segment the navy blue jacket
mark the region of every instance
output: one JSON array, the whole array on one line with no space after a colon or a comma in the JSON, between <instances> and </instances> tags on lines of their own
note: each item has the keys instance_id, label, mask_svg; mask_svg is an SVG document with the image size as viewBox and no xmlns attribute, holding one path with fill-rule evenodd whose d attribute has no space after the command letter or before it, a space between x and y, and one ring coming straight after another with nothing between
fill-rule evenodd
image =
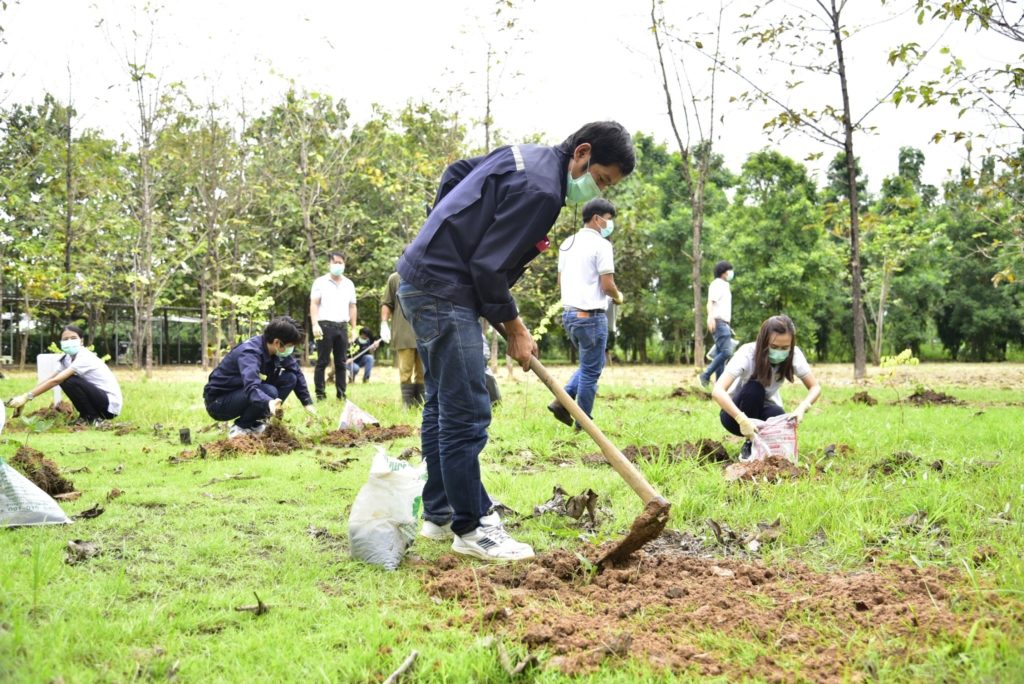
<instances>
[{"instance_id":1,"label":"navy blue jacket","mask_svg":"<svg viewBox=\"0 0 1024 684\"><path fill-rule=\"evenodd\" d=\"M509 289L523 274L527 264L549 246L546 235L554 224L565 201L568 165L571 153L562 146L517 145L498 149L485 156L457 161L447 168L442 178L435 205L417 236L406 248L396 265L402 280L421 290L475 310L492 322L510 321L518 316L518 309Z\"/></svg>"},{"instance_id":2,"label":"navy blue jacket","mask_svg":"<svg viewBox=\"0 0 1024 684\"><path fill-rule=\"evenodd\" d=\"M204 400L208 401L243 388L250 402L268 402L272 399L259 388L263 381L276 386L275 378L287 372L296 375L295 393L303 406L313 403L303 374L296 359L292 357L281 358L268 352L262 335L257 335L233 348L211 373L204 389Z\"/></svg>"}]
</instances>

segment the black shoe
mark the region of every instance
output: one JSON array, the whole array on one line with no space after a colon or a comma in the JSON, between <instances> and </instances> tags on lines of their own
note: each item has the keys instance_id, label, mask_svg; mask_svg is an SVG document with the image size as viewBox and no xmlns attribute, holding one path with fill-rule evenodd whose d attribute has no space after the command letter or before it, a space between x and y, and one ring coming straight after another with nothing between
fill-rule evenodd
<instances>
[{"instance_id":1,"label":"black shoe","mask_svg":"<svg viewBox=\"0 0 1024 684\"><path fill-rule=\"evenodd\" d=\"M346 394L343 392L339 392L336 394L336 398L341 401L345 401L346 399Z\"/></svg>"},{"instance_id":2,"label":"black shoe","mask_svg":"<svg viewBox=\"0 0 1024 684\"><path fill-rule=\"evenodd\" d=\"M326 395L324 394L317 394L316 396L316 400L318 401L322 401L326 400Z\"/></svg>"},{"instance_id":3,"label":"black shoe","mask_svg":"<svg viewBox=\"0 0 1024 684\"><path fill-rule=\"evenodd\" d=\"M573 419L569 411L556 400L547 406L548 409L557 420L568 426L572 427L574 423Z\"/></svg>"},{"instance_id":4,"label":"black shoe","mask_svg":"<svg viewBox=\"0 0 1024 684\"><path fill-rule=\"evenodd\" d=\"M752 444L750 440L745 441L740 450L739 459L741 462L745 462L751 460L752 456Z\"/></svg>"}]
</instances>

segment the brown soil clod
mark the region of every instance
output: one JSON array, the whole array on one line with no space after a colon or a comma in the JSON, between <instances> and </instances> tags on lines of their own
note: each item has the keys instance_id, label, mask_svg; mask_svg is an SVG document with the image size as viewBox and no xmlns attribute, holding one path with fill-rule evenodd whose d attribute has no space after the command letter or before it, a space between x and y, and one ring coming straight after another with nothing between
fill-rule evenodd
<instances>
[{"instance_id":1,"label":"brown soil clod","mask_svg":"<svg viewBox=\"0 0 1024 684\"><path fill-rule=\"evenodd\" d=\"M668 520L671 506L667 501L661 498L656 498L647 502L642 513L633 522L629 532L624 538L602 554L596 565L601 569L625 560L649 542L657 538L665 528Z\"/></svg>"},{"instance_id":2,"label":"brown soil clod","mask_svg":"<svg viewBox=\"0 0 1024 684\"><path fill-rule=\"evenodd\" d=\"M928 388L919 388L904 400L907 403L916 406L947 405L961 406L967 403L945 393L935 391ZM898 400L895 404L900 404Z\"/></svg>"},{"instance_id":3,"label":"brown soil clod","mask_svg":"<svg viewBox=\"0 0 1024 684\"><path fill-rule=\"evenodd\" d=\"M219 440L198 445L196 449L183 451L177 456L169 459L172 464L183 463L198 458L228 458L237 456L262 454L281 455L307 446L280 422L275 420L270 422L264 432L259 435L245 435L233 438Z\"/></svg>"},{"instance_id":4,"label":"brown soil clod","mask_svg":"<svg viewBox=\"0 0 1024 684\"><path fill-rule=\"evenodd\" d=\"M764 459L735 463L728 466L725 470L725 480L730 481L742 481L775 483L785 479L789 479L804 476L809 472L805 469L780 456L769 456Z\"/></svg>"},{"instance_id":5,"label":"brown soil clod","mask_svg":"<svg viewBox=\"0 0 1024 684\"><path fill-rule=\"evenodd\" d=\"M920 465L922 460L909 451L895 452L890 456L875 463L869 468L869 473L873 474L890 475L901 472L905 472Z\"/></svg>"},{"instance_id":6,"label":"brown soil clod","mask_svg":"<svg viewBox=\"0 0 1024 684\"><path fill-rule=\"evenodd\" d=\"M878 400L873 397L866 391L861 391L852 395L851 400L854 403L860 403L869 406L877 406Z\"/></svg>"},{"instance_id":7,"label":"brown soil clod","mask_svg":"<svg viewBox=\"0 0 1024 684\"><path fill-rule=\"evenodd\" d=\"M407 425L397 425L387 428L374 425L367 425L360 429L345 429L328 432L321 440L321 444L344 448L349 448L372 442L381 442L414 436L417 431L414 427Z\"/></svg>"},{"instance_id":8,"label":"brown soil clod","mask_svg":"<svg viewBox=\"0 0 1024 684\"><path fill-rule=\"evenodd\" d=\"M38 487L50 496L73 492L75 487L72 482L62 476L59 466L39 451L27 446L23 445L16 452L10 462L16 467Z\"/></svg>"},{"instance_id":9,"label":"brown soil clod","mask_svg":"<svg viewBox=\"0 0 1024 684\"><path fill-rule=\"evenodd\" d=\"M685 399L696 398L702 400L708 400L709 394L703 390L681 386L673 389L669 397L670 398L680 398Z\"/></svg>"},{"instance_id":10,"label":"brown soil clod","mask_svg":"<svg viewBox=\"0 0 1024 684\"><path fill-rule=\"evenodd\" d=\"M74 418L75 414L73 406L69 402L63 401L56 406L49 405L29 413L24 417L46 420L52 419L69 422Z\"/></svg>"},{"instance_id":11,"label":"brown soil clod","mask_svg":"<svg viewBox=\"0 0 1024 684\"><path fill-rule=\"evenodd\" d=\"M726 462L732 459L722 443L712 439L702 438L692 442L686 442L662 446L656 445L629 445L622 450L622 454L631 462L635 463L639 460L650 461L663 456L673 463L688 459L695 459L701 462ZM587 465L608 464L607 460L601 452L595 452L581 457L581 462Z\"/></svg>"}]
</instances>

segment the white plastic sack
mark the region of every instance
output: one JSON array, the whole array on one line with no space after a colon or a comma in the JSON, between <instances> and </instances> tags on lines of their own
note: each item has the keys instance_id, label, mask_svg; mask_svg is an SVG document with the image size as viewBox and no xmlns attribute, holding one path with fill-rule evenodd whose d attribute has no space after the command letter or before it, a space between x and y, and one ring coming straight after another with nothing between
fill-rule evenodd
<instances>
[{"instance_id":1,"label":"white plastic sack","mask_svg":"<svg viewBox=\"0 0 1024 684\"><path fill-rule=\"evenodd\" d=\"M60 366L59 361L63 354L49 353L37 354L36 360L37 362L37 378L40 383L51 378L56 373L62 370ZM53 388L53 401L52 405L56 407L60 405L62 398L62 391L59 385Z\"/></svg>"},{"instance_id":2,"label":"white plastic sack","mask_svg":"<svg viewBox=\"0 0 1024 684\"><path fill-rule=\"evenodd\" d=\"M379 421L369 413L363 410L347 399L340 417L338 429L357 429L361 428L365 425L380 425Z\"/></svg>"},{"instance_id":3,"label":"white plastic sack","mask_svg":"<svg viewBox=\"0 0 1024 684\"><path fill-rule=\"evenodd\" d=\"M351 556L355 559L382 566L388 570L396 569L416 536L422 504L422 492L426 477L426 463L414 466L405 461L388 457L384 449L378 447L371 466L368 480L359 491L352 506L348 526Z\"/></svg>"},{"instance_id":4,"label":"white plastic sack","mask_svg":"<svg viewBox=\"0 0 1024 684\"><path fill-rule=\"evenodd\" d=\"M752 442L752 455L754 459L762 459L772 456L783 457L796 465L798 459L797 436L797 423L790 414L784 414L767 419Z\"/></svg>"},{"instance_id":5,"label":"white plastic sack","mask_svg":"<svg viewBox=\"0 0 1024 684\"><path fill-rule=\"evenodd\" d=\"M28 526L50 524L66 524L72 522L53 499L15 469L0 458L0 527Z\"/></svg>"}]
</instances>

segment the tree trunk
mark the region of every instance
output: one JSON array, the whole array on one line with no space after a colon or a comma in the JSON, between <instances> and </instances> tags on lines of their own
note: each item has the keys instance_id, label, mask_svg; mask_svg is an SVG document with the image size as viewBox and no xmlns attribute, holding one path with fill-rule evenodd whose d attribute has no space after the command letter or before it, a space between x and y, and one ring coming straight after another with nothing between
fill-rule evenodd
<instances>
[{"instance_id":1,"label":"tree trunk","mask_svg":"<svg viewBox=\"0 0 1024 684\"><path fill-rule=\"evenodd\" d=\"M72 236L72 224L74 197L74 193L72 169L73 161L71 106L69 101L67 108L67 120L65 128L66 140L66 167L65 171L66 199L65 224L64 265L64 274L71 274Z\"/></svg>"},{"instance_id":2,"label":"tree trunk","mask_svg":"<svg viewBox=\"0 0 1024 684\"><path fill-rule=\"evenodd\" d=\"M703 307L701 266L702 262L702 236L704 212L704 182L706 173L699 170L691 197L693 238L692 251L692 275L694 322L694 365L699 367L704 356L704 318L701 314ZM710 151L705 152L710 155ZM703 161L701 167L703 171Z\"/></svg>"},{"instance_id":3,"label":"tree trunk","mask_svg":"<svg viewBox=\"0 0 1024 684\"><path fill-rule=\"evenodd\" d=\"M207 274L204 272L203 276L200 281L200 314L201 336L200 345L201 367L204 372L209 369L209 365L207 353L209 346L209 333L208 324L209 312L208 307L209 287Z\"/></svg>"},{"instance_id":4,"label":"tree trunk","mask_svg":"<svg viewBox=\"0 0 1024 684\"><path fill-rule=\"evenodd\" d=\"M24 295L24 307L20 319L25 325L19 325L19 335L21 339L21 344L19 352L19 357L18 366L20 371L24 371L27 359L27 351L29 336L29 324L32 320L30 313L29 302L27 294Z\"/></svg>"},{"instance_id":5,"label":"tree trunk","mask_svg":"<svg viewBox=\"0 0 1024 684\"><path fill-rule=\"evenodd\" d=\"M851 242L850 253L851 295L853 314L854 378L858 381L866 376L865 321L862 299L862 275L860 255L859 228L859 201L856 180L856 160L854 155L853 130L849 93L843 50L843 37L840 25L840 16L841 10L836 8L836 0L831 0L831 9L832 31L837 53L837 62L843 102L844 150L845 148L849 193Z\"/></svg>"}]
</instances>

